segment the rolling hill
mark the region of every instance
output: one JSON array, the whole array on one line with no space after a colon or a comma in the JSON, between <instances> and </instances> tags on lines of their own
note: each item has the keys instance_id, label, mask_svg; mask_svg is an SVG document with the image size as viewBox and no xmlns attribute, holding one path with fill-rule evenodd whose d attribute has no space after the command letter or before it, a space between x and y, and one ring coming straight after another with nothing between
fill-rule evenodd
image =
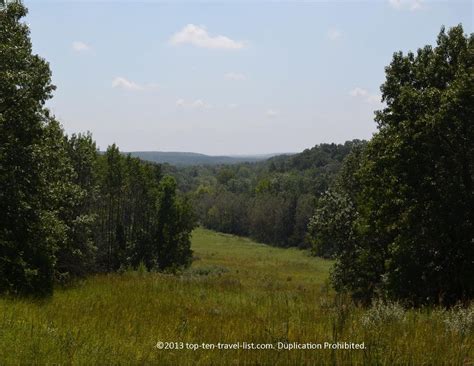
<instances>
[{"instance_id":1,"label":"rolling hill","mask_svg":"<svg viewBox=\"0 0 474 366\"><path fill-rule=\"evenodd\" d=\"M140 158L140 159L157 163L167 163L173 165L181 166L204 165L234 164L246 162L254 162L261 161L280 154L243 155L229 156L214 156L197 153L187 152L173 152L151 151L132 151L127 153L131 154L131 156Z\"/></svg>"}]
</instances>

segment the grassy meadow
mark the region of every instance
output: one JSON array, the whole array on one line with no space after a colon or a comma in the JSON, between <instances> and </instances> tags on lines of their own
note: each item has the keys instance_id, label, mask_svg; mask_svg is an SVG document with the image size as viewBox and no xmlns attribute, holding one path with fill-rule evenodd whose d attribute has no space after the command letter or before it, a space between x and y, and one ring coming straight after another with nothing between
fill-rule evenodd
<instances>
[{"instance_id":1,"label":"grassy meadow","mask_svg":"<svg viewBox=\"0 0 474 366\"><path fill-rule=\"evenodd\" d=\"M332 262L311 257L306 252L294 249L279 249L255 243L247 239L196 229L193 236L194 264L180 276L137 271L91 277L69 288L57 290L50 299L40 301L11 299L0 299L0 365L30 364L99 365L157 364L164 365L255 365L378 364L382 365L405 364L427 365L442 364L466 365L474 362L473 351L472 310L450 312L428 309L405 311L397 305L387 306L380 305L368 310L353 306L345 299L335 295L328 285L328 275ZM280 342L319 343L364 342L364 350L260 350L250 349L226 350L156 349L157 342L180 342L192 344L207 344L245 342L257 344L276 344Z\"/></svg>"}]
</instances>

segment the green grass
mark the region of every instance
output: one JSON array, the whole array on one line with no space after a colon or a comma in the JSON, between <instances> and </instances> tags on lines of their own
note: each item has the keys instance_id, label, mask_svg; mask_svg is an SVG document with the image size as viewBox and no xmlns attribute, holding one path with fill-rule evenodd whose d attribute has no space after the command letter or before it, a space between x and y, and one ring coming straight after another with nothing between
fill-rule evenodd
<instances>
[{"instance_id":1,"label":"green grass","mask_svg":"<svg viewBox=\"0 0 474 366\"><path fill-rule=\"evenodd\" d=\"M354 306L328 289L327 280L331 262L310 257L307 253L293 249L277 249L245 239L198 229L193 234L193 247L196 259L191 268L180 275L132 272L91 277L69 289L57 290L51 299L35 302L28 300L0 300L0 365L21 364L107 365L114 364L213 365L254 365L375 364L390 365L397 364L469 364L473 362L473 334L467 320L461 316L461 326L446 327L447 314L440 310L401 310L382 307L368 311ZM248 342L252 343L301 342L365 342L365 350L168 350L159 350L154 346L157 342L212 343Z\"/></svg>"}]
</instances>

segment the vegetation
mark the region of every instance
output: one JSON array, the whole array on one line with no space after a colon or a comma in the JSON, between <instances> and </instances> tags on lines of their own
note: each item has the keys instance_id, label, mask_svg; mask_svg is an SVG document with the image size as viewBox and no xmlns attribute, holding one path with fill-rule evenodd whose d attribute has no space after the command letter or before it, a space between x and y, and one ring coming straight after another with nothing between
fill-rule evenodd
<instances>
[{"instance_id":1,"label":"vegetation","mask_svg":"<svg viewBox=\"0 0 474 366\"><path fill-rule=\"evenodd\" d=\"M436 47L427 46L405 56L400 52L394 54L392 63L386 68L386 80L381 88L386 107L377 113L378 131L364 149L355 150L347 160L338 178L322 199L310 225L315 239L317 253L336 254L337 259L333 277L336 289L351 292L355 298L367 303L375 297L401 301L411 305L434 304L452 305L459 301L466 302L474 297L474 248L473 244L474 220L474 128L471 121L474 116L474 35L465 36L461 25L446 31L441 29Z\"/></svg>"},{"instance_id":2,"label":"vegetation","mask_svg":"<svg viewBox=\"0 0 474 366\"><path fill-rule=\"evenodd\" d=\"M474 126L474 35L466 36L461 26L439 32L437 47L426 46L415 54L396 53L386 71L386 80L381 89L385 108L375 114L379 130L369 142L355 140L340 144L321 144L292 156L278 156L262 162L227 165L176 167L151 163L121 153L115 144L100 154L90 133L67 136L45 105L54 90L48 63L32 52L28 28L21 21L27 9L14 1L0 10L0 273L0 363L39 364L319 364L469 364L473 362L474 230ZM248 350L157 349L157 342L266 344L285 349ZM293 342L310 343L364 342L361 350L287 350ZM279 247L299 247L283 249L197 228L190 241L197 218L204 227L227 233L242 235Z\"/></svg>"},{"instance_id":3,"label":"vegetation","mask_svg":"<svg viewBox=\"0 0 474 366\"><path fill-rule=\"evenodd\" d=\"M467 312L461 309L446 311L425 309L407 310L396 304L386 305L379 303L368 309L354 306L348 299L334 294L327 286L328 270L333 262L312 257L304 251L271 247L233 236L197 229L192 238L195 261L191 267L177 276L139 271L93 276L66 290L57 290L49 301L0 300L0 356L3 364L178 364L182 365L217 364L309 365L320 364L469 364L474 360L472 321ZM365 342L366 350L358 350L158 350L155 346L157 342L226 343L331 342L342 341Z\"/></svg>"},{"instance_id":4,"label":"vegetation","mask_svg":"<svg viewBox=\"0 0 474 366\"><path fill-rule=\"evenodd\" d=\"M411 306L434 304L452 306L458 302L468 303L474 296L474 248L472 244L474 216L473 180L474 176L474 131L472 124L474 98L474 35L467 36L460 25L447 31L441 30L436 47L427 46L405 56L400 52L394 54L392 63L386 68L386 80L381 88L385 109L376 112L378 131L368 143L356 140L341 145L323 144L291 156L278 156L261 163L211 167L165 168L178 179L180 189L191 195L200 223L209 229L251 237L258 241L278 246L312 247L315 255L337 259L331 280L337 291L350 293L356 301L369 304L376 298L401 302Z\"/></svg>"},{"instance_id":5,"label":"vegetation","mask_svg":"<svg viewBox=\"0 0 474 366\"><path fill-rule=\"evenodd\" d=\"M99 155L90 134L66 136L58 123L44 106L54 89L48 64L38 56L32 54L28 28L19 21L27 12L20 3L13 2L0 13L0 209L0 292L12 295L50 295L56 282L63 283L72 278L95 272L110 272L129 266L137 267L142 261L148 269L157 268L162 270L189 265L191 259L190 234L195 224L190 205L176 195L176 185L172 177L162 178L160 167L129 156L123 156L115 145L110 146L105 154Z\"/></svg>"},{"instance_id":6,"label":"vegetation","mask_svg":"<svg viewBox=\"0 0 474 366\"><path fill-rule=\"evenodd\" d=\"M64 168L58 151L53 147L57 142L56 125L43 105L55 88L50 84L51 74L47 63L38 56L32 55L27 26L18 21L26 14L26 10L18 4L12 4L0 13L0 66L0 210L2 214L0 220L0 291L24 293L35 292L44 294L52 292L52 280L54 269L54 259L53 254L59 238L66 229L52 206L71 188L67 185L56 180ZM49 166L44 158L48 154L49 159L56 163Z\"/></svg>"},{"instance_id":7,"label":"vegetation","mask_svg":"<svg viewBox=\"0 0 474 366\"><path fill-rule=\"evenodd\" d=\"M214 166L172 167L164 165L163 170L177 179L179 189L190 196L200 223L207 228L223 232L251 237L261 242L284 247L294 246L306 248L312 245L307 230L308 222L314 212L316 202L321 194L328 188L341 166L343 160L355 146L364 145L363 141L356 140L341 144L321 144L297 154L277 156L262 162Z\"/></svg>"}]
</instances>

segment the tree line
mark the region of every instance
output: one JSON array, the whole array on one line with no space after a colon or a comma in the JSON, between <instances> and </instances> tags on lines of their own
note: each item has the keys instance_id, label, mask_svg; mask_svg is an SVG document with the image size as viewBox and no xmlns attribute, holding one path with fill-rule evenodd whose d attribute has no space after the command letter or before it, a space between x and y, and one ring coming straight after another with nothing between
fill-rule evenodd
<instances>
[{"instance_id":1,"label":"tree line","mask_svg":"<svg viewBox=\"0 0 474 366\"><path fill-rule=\"evenodd\" d=\"M364 141L355 140L340 144L321 144L297 154L277 156L262 162L233 164L234 165L177 167L163 165L163 171L176 177L179 189L190 197L200 224L210 229L233 234L251 237L260 242L282 247L294 247L307 248L311 246L311 239L308 235L307 225L314 212L316 202L321 194L327 190L340 168L344 159L355 146L364 145Z\"/></svg>"},{"instance_id":2,"label":"tree line","mask_svg":"<svg viewBox=\"0 0 474 366\"><path fill-rule=\"evenodd\" d=\"M188 265L191 260L190 237L195 221L188 201L177 195L176 182L172 177L164 176L159 165L143 162L138 159L123 155L115 145L110 146L105 153L99 153L91 134L75 134L67 136L60 125L45 107L55 88L51 83L51 72L47 62L32 52L28 27L20 21L28 12L20 2L8 4L0 13L0 213L0 293L15 295L46 295L52 293L55 283L64 283L75 277L98 272L109 272L142 264L149 269L165 270Z\"/></svg>"}]
</instances>

